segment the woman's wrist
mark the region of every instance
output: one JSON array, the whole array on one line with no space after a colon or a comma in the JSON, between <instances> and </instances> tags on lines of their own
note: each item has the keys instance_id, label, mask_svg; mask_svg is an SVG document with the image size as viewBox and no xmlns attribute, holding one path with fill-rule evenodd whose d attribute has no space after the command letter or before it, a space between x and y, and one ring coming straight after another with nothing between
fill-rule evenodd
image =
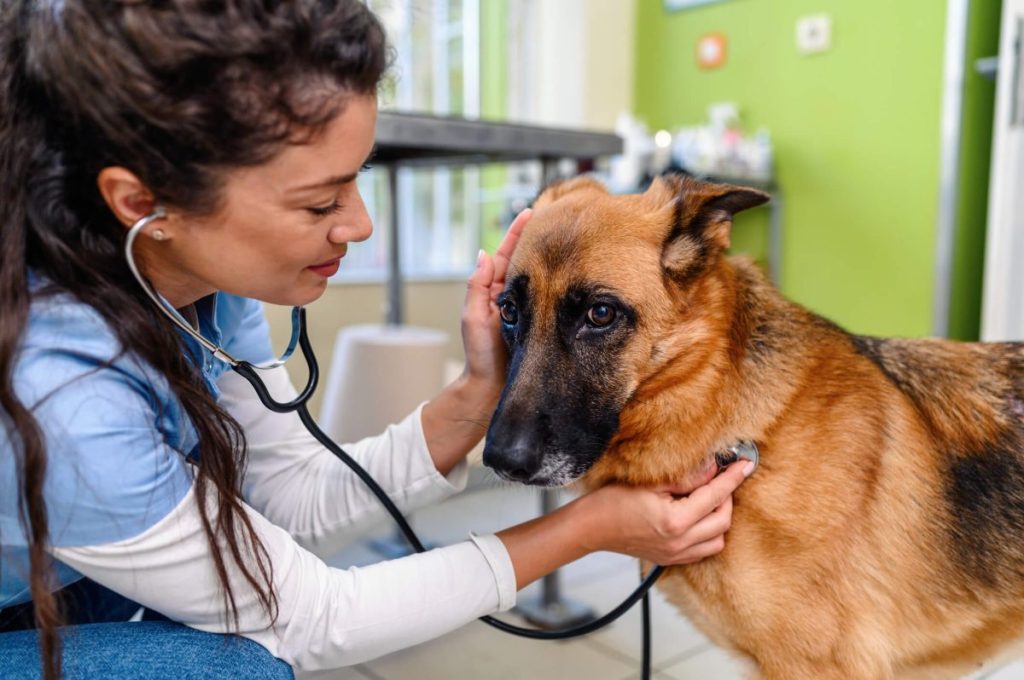
<instances>
[{"instance_id":1,"label":"woman's wrist","mask_svg":"<svg viewBox=\"0 0 1024 680\"><path fill-rule=\"evenodd\" d=\"M509 554L516 576L517 590L566 564L581 558L594 551L581 526L587 515L587 509L577 500L550 513L497 533L497 537L503 542Z\"/></svg>"},{"instance_id":2,"label":"woman's wrist","mask_svg":"<svg viewBox=\"0 0 1024 680\"><path fill-rule=\"evenodd\" d=\"M488 421L497 405L504 384L483 378L477 377L466 371L450 385L456 392L459 400L467 411L477 411L485 414Z\"/></svg>"},{"instance_id":3,"label":"woman's wrist","mask_svg":"<svg viewBox=\"0 0 1024 680\"><path fill-rule=\"evenodd\" d=\"M446 475L480 440L485 434L502 388L493 386L464 374L446 388L422 408L422 424L424 435L430 455L440 473Z\"/></svg>"},{"instance_id":4,"label":"woman's wrist","mask_svg":"<svg viewBox=\"0 0 1024 680\"><path fill-rule=\"evenodd\" d=\"M582 495L564 508L572 512L571 522L575 529L575 538L579 543L580 549L584 550L587 554L607 549L607 532L609 524L602 511L600 494L592 493Z\"/></svg>"}]
</instances>

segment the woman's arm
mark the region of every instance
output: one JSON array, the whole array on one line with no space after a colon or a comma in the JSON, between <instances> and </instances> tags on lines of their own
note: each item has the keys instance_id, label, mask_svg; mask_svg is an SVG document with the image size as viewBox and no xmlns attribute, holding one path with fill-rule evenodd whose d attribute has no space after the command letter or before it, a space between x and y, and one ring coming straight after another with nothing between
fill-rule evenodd
<instances>
[{"instance_id":1,"label":"woman's arm","mask_svg":"<svg viewBox=\"0 0 1024 680\"><path fill-rule=\"evenodd\" d=\"M438 472L447 476L466 456L485 434L500 395L500 389L481 383L463 375L444 389L441 393L422 407L422 427L429 454Z\"/></svg>"},{"instance_id":2,"label":"woman's arm","mask_svg":"<svg viewBox=\"0 0 1024 680\"><path fill-rule=\"evenodd\" d=\"M290 534L305 548L321 556L332 554L349 542L361 528L386 516L384 509L363 482L343 463L309 434L296 414L275 414L264 408L247 382L233 372L219 378L220 403L241 425L245 433L249 456L243 484L243 497L258 511ZM435 502L463 488L467 477L466 464L450 469L445 477L438 472L428 450L421 423L423 414L419 409L402 421L389 427L380 435L341 446L374 477L400 509L407 511ZM296 395L284 366L261 373L274 398L290 401Z\"/></svg>"}]
</instances>

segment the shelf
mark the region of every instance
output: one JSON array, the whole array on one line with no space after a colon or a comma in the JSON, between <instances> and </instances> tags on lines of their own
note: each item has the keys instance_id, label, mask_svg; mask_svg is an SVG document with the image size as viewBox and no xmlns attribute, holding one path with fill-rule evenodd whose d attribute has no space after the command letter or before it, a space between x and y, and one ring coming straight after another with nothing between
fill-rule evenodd
<instances>
[{"instance_id":1,"label":"shelf","mask_svg":"<svg viewBox=\"0 0 1024 680\"><path fill-rule=\"evenodd\" d=\"M454 164L567 159L586 160L623 153L623 140L615 134L580 130L494 122L411 113L379 112L377 123L377 145L373 162L379 164Z\"/></svg>"}]
</instances>

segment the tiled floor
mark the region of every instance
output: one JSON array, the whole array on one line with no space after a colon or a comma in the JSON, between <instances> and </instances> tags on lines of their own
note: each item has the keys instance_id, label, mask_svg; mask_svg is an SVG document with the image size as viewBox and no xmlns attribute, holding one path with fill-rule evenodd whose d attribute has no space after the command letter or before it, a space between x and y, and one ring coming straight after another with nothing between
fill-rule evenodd
<instances>
[{"instance_id":1,"label":"tiled floor","mask_svg":"<svg viewBox=\"0 0 1024 680\"><path fill-rule=\"evenodd\" d=\"M468 679L519 680L564 680L580 678L591 680L623 680L640 677L640 618L639 605L609 627L584 638L566 642L530 641L503 633L477 622L436 640L350 669L316 676L336 680L448 680ZM536 516L539 508L538 491L525 488L484 484L435 507L416 512L413 523L420 536L438 545L463 540L469 531L486 534ZM741 665L712 645L655 592L652 601L652 677L662 680L726 680L745 677ZM636 585L638 578L636 562L628 558L608 553L590 556L560 571L561 593L603 614L620 602ZM340 566L370 563L380 557L361 543L339 554L331 563ZM973 674L971 680L1024 680L1024 662ZM519 601L539 593L539 583L519 593ZM388 536L391 532L390 525L371 533L376 536ZM518 616L506 616L511 622L523 623Z\"/></svg>"}]
</instances>

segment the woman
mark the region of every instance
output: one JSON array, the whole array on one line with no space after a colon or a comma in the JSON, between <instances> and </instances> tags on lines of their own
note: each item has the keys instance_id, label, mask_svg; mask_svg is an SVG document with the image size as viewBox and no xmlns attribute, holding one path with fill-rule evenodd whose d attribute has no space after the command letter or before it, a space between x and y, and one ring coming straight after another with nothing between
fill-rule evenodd
<instances>
[{"instance_id":1,"label":"woman","mask_svg":"<svg viewBox=\"0 0 1024 680\"><path fill-rule=\"evenodd\" d=\"M48 679L61 673L61 639L75 648L63 657L68 675L95 673L161 675L285 672L335 667L355 663L431 638L514 602L516 589L594 550L614 550L663 564L688 563L720 551L731 513L730 495L745 474L736 466L682 500L672 494L689 489L601 489L533 522L419 555L352 570L329 569L317 556L334 552L351 526L379 509L351 473L305 433L295 416L264 411L247 384L163 317L133 278L122 252L127 229L150 216L132 250L142 272L162 298L205 335L254 364L272 357L259 301L302 306L320 297L350 242L366 240L372 229L354 180L373 147L377 84L387 64L382 26L359 0L231 1L15 0L0 10L0 429L0 631L0 673L38 663ZM436 500L465 485L465 455L478 440L503 384L505 366L494 298L502 287L508 257L528 215L518 217L494 260L483 254L469 284L463 322L467 367L461 379L386 433L348 447L406 510ZM283 367L265 376L278 397L294 393ZM174 622L122 624L141 606ZM214 633L236 633L249 642L226 644ZM59 636L59 625L95 623L75 627L75 635Z\"/></svg>"}]
</instances>

